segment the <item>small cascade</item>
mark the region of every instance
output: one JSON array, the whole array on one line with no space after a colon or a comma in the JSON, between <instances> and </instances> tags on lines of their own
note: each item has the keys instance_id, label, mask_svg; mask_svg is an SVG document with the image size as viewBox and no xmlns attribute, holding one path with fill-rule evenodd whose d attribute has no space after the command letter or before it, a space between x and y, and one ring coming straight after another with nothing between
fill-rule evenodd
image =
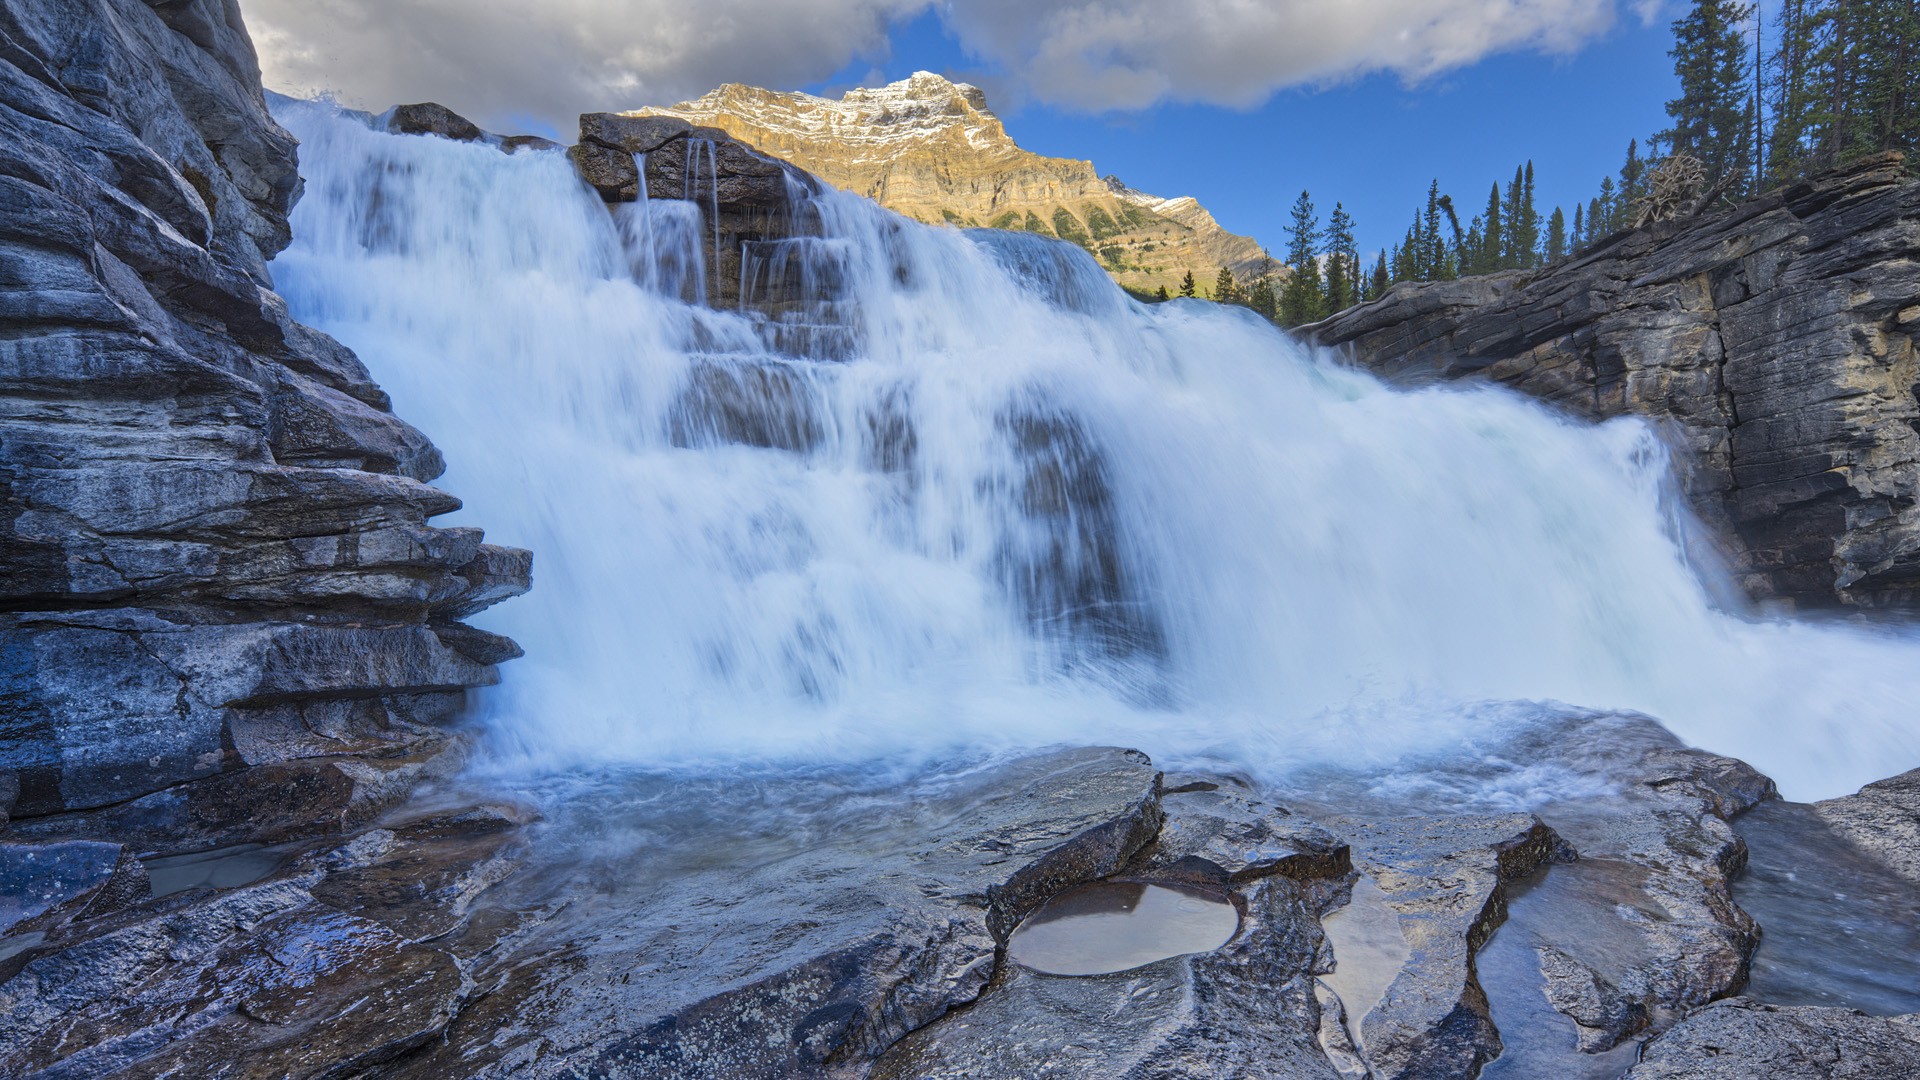
<instances>
[{"instance_id":1,"label":"small cascade","mask_svg":"<svg viewBox=\"0 0 1920 1080\"><path fill-rule=\"evenodd\" d=\"M634 280L653 293L700 305L707 304L707 265L704 254L703 217L696 203L648 198L645 153L636 156L640 185L639 200L611 207Z\"/></svg>"},{"instance_id":2,"label":"small cascade","mask_svg":"<svg viewBox=\"0 0 1920 1080\"><path fill-rule=\"evenodd\" d=\"M1644 423L1579 424L1507 392L1466 387L1398 391L1303 347L1247 311L1200 302L1134 303L1077 247L1024 234L921 227L853 196L795 186L773 225L738 227L740 266L722 262L718 158L711 140L691 140L680 195L609 210L561 157L391 135L321 104L281 103L275 114L300 140L307 191L273 275L295 314L349 344L453 464L446 481L497 540L537 552L535 591L478 619L528 650L481 699L496 765L555 770L612 763L851 762L961 756L1064 742L1138 746L1163 764L1206 761L1269 775L1454 752L1487 723L1478 703L1554 701L1651 713L1688 741L1748 759L1800 799L1838 794L1920 758L1920 645L1910 633L1752 617L1723 605L1726 582L1686 557L1692 520L1674 500L1666 448Z\"/></svg>"}]
</instances>

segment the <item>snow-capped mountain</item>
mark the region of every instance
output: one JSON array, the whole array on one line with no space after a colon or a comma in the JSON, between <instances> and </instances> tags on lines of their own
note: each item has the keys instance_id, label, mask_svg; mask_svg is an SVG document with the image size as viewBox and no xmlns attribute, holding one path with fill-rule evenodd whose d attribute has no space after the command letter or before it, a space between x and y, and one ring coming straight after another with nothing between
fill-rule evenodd
<instances>
[{"instance_id":1,"label":"snow-capped mountain","mask_svg":"<svg viewBox=\"0 0 1920 1080\"><path fill-rule=\"evenodd\" d=\"M1086 246L1121 283L1136 289L1175 288L1189 270L1206 291L1223 265L1245 278L1273 269L1257 241L1227 231L1192 197L1165 199L1130 189L1113 177L1101 178L1090 161L1046 157L1021 148L1010 138L978 87L923 72L882 87L850 90L839 100L728 83L690 103L633 110L637 114L675 116L722 130L770 154L785 158L831 183L868 196L893 210L925 221L1021 229L1054 235Z\"/></svg>"}]
</instances>

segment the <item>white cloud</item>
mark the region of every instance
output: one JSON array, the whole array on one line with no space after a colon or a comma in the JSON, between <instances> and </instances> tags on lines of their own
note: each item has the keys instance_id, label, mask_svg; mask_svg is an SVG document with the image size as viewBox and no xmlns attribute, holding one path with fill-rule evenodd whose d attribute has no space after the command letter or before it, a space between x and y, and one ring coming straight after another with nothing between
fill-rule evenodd
<instances>
[{"instance_id":1,"label":"white cloud","mask_svg":"<svg viewBox=\"0 0 1920 1080\"><path fill-rule=\"evenodd\" d=\"M884 54L889 22L927 7L929 0L392 0L246 0L244 9L269 87L291 93L334 92L350 105L378 110L397 103L437 100L489 126L506 127L516 118L539 117L571 135L574 113L681 101L729 80L785 87L826 78L857 56Z\"/></svg>"},{"instance_id":2,"label":"white cloud","mask_svg":"<svg viewBox=\"0 0 1920 1080\"><path fill-rule=\"evenodd\" d=\"M335 91L351 104L376 109L402 101L437 100L495 127L518 117L542 117L568 134L574 112L680 101L728 80L785 88L829 77L855 58L884 56L888 24L934 7L966 50L1033 100L1095 111L1136 109L1164 99L1253 106L1280 88L1384 71L1416 80L1507 50L1572 51L1613 24L1615 0L693 0L247 0L246 11L270 86L292 92ZM1643 19L1656 0L1626 0Z\"/></svg>"},{"instance_id":3,"label":"white cloud","mask_svg":"<svg viewBox=\"0 0 1920 1080\"><path fill-rule=\"evenodd\" d=\"M1394 72L1412 81L1472 63L1492 53L1520 49L1567 53L1612 26L1616 14L1612 0L1167 0L1089 0L1037 5L1028 0L955 0L947 20L969 50L1002 64L1036 99L1092 110L1139 108L1164 99L1250 107L1286 86L1327 82L1376 71Z\"/></svg>"}]
</instances>

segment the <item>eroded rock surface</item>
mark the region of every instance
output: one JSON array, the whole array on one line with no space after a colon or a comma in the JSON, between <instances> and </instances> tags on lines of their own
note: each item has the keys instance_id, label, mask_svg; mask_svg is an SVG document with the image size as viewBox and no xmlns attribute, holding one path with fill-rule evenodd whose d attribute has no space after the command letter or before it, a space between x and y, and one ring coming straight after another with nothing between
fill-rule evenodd
<instances>
[{"instance_id":1,"label":"eroded rock surface","mask_svg":"<svg viewBox=\"0 0 1920 1080\"><path fill-rule=\"evenodd\" d=\"M1898 875L1920 887L1920 769L1864 786L1857 794L1816 803L1814 809L1820 819Z\"/></svg>"},{"instance_id":2,"label":"eroded rock surface","mask_svg":"<svg viewBox=\"0 0 1920 1080\"><path fill-rule=\"evenodd\" d=\"M1766 1005L1734 999L1703 1009L1647 1045L1641 1061L1627 1073L1629 1080L1750 1080L1759 1076L1774 1080L1873 1080L1920 1075L1920 1015L1876 1017L1847 1009Z\"/></svg>"},{"instance_id":3,"label":"eroded rock surface","mask_svg":"<svg viewBox=\"0 0 1920 1080\"><path fill-rule=\"evenodd\" d=\"M251 46L232 3L85 0L9 7L0 16L0 246L8 280L0 310L0 552L9 570L0 584L0 818L37 837L88 836L151 850L181 850L357 826L393 804L456 745L444 732L466 689L495 681L493 663L518 654L511 642L458 624L457 619L528 587L529 555L485 544L479 529L429 526L459 501L426 484L443 469L432 443L398 417L351 351L291 319L271 288L266 261L289 242L287 214L300 189L293 139L268 117Z\"/></svg>"},{"instance_id":4,"label":"eroded rock surface","mask_svg":"<svg viewBox=\"0 0 1920 1080\"><path fill-rule=\"evenodd\" d=\"M1504 384L1593 419L1636 414L1662 423L1687 453L1685 483L1701 513L1732 542L1731 561L1750 593L1812 606L1911 606L1920 601L1920 408L1915 399L1916 335L1920 335L1920 185L1891 157L1868 159L1750 201L1732 212L1620 233L1542 270L1396 287L1381 299L1305 328L1319 342L1348 347L1363 366L1396 378L1480 378Z\"/></svg>"}]
</instances>

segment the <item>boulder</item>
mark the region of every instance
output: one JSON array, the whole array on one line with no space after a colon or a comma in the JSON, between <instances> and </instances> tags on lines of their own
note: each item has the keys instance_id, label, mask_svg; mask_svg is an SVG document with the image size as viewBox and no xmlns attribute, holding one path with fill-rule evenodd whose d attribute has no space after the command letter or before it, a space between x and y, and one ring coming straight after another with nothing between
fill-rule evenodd
<instances>
[{"instance_id":1,"label":"boulder","mask_svg":"<svg viewBox=\"0 0 1920 1080\"><path fill-rule=\"evenodd\" d=\"M428 102L395 106L388 114L387 129L395 133L417 135L433 135L460 142L479 142L486 139L486 134L480 127L444 106L437 103Z\"/></svg>"}]
</instances>

